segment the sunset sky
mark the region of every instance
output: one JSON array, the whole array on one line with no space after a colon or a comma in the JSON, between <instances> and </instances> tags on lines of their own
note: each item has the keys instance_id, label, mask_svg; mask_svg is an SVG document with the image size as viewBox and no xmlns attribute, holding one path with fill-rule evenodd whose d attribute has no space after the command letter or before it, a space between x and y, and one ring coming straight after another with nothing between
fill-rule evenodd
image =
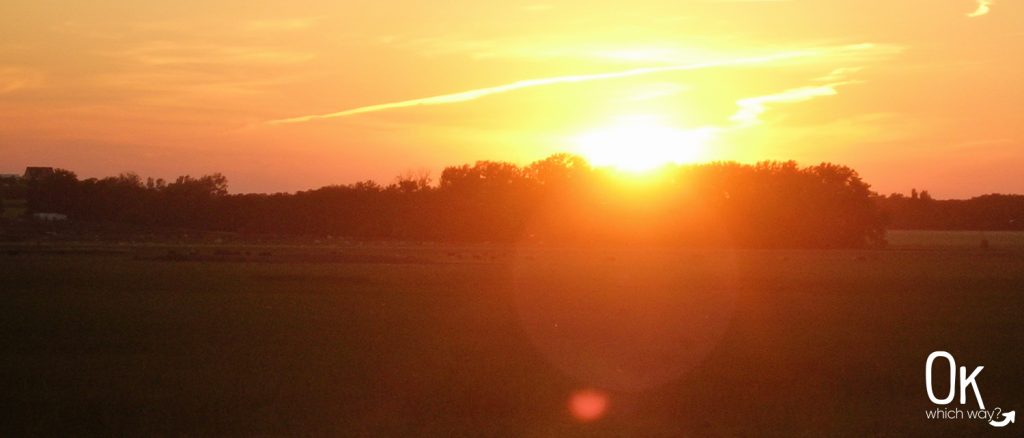
<instances>
[{"instance_id":1,"label":"sunset sky","mask_svg":"<svg viewBox=\"0 0 1024 438\"><path fill-rule=\"evenodd\" d=\"M19 173L27 164L70 168L84 178L128 171L162 177L219 171L230 177L232 192L289 191L368 179L386 182L406 170L430 169L437 176L442 166L486 159L526 163L563 150L610 164L645 151L640 145L619 145L616 139L649 136L654 148L682 146L668 154L676 161L793 159L806 164L830 161L852 166L882 193L924 188L941 198L1024 191L1024 1L1017 0L758 0L506 1L454 0L442 3L401 0L350 1L182 0L176 2L5 0L0 4L0 173Z\"/></svg>"}]
</instances>

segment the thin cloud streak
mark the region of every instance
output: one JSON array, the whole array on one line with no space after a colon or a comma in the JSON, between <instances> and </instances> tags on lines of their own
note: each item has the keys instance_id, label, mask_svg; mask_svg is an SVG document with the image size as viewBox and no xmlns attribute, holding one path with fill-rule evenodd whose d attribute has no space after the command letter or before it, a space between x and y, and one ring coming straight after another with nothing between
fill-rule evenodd
<instances>
[{"instance_id":1,"label":"thin cloud streak","mask_svg":"<svg viewBox=\"0 0 1024 438\"><path fill-rule=\"evenodd\" d=\"M972 12L967 14L967 17L974 18L979 17L985 15L989 13L992 5L994 4L995 0L977 0L978 5L976 10Z\"/></svg>"},{"instance_id":2,"label":"thin cloud streak","mask_svg":"<svg viewBox=\"0 0 1024 438\"><path fill-rule=\"evenodd\" d=\"M740 108L730 119L742 127L754 126L761 123L760 115L767 111L769 105L780 103L793 103L807 101L816 97L837 95L835 84L820 86L809 86L791 89L775 94L742 99L736 102Z\"/></svg>"},{"instance_id":3,"label":"thin cloud streak","mask_svg":"<svg viewBox=\"0 0 1024 438\"><path fill-rule=\"evenodd\" d=\"M787 90L773 94L747 98L737 101L739 109L730 119L739 129L753 126L763 123L760 116L768 110L770 106L775 104L804 102L818 97L833 96L838 94L838 87L863 81L846 80L846 74L861 71L861 67L846 67L836 69L824 77L817 78L818 81L832 81L823 85L806 86Z\"/></svg>"},{"instance_id":4,"label":"thin cloud streak","mask_svg":"<svg viewBox=\"0 0 1024 438\"><path fill-rule=\"evenodd\" d=\"M812 50L784 52L768 56L741 58L732 60L680 65L640 68L614 72L584 75L576 75L524 80L497 86L429 97L372 105L359 107L331 113L310 115L272 120L265 123L272 125L298 123L343 117L410 107L450 104L470 101L492 95L510 92L528 88L551 85L615 79L662 73L731 66L751 65L813 56L820 52Z\"/></svg>"}]
</instances>

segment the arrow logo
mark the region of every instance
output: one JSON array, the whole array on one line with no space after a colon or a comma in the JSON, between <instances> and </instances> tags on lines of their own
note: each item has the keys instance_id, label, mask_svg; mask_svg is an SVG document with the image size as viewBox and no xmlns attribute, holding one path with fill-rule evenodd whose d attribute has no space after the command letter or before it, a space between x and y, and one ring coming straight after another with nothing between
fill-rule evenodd
<instances>
[{"instance_id":1,"label":"arrow logo","mask_svg":"<svg viewBox=\"0 0 1024 438\"><path fill-rule=\"evenodd\" d=\"M999 421L994 421L990 420L990 425L997 427L1003 427L1010 423L1015 422L1015 411L1010 411L1003 414L1003 419Z\"/></svg>"}]
</instances>

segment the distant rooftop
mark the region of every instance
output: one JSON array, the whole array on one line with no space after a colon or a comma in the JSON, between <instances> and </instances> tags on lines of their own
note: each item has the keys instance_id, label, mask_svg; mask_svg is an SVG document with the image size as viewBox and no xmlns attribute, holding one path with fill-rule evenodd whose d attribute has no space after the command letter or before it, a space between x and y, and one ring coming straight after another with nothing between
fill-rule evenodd
<instances>
[{"instance_id":1,"label":"distant rooftop","mask_svg":"<svg viewBox=\"0 0 1024 438\"><path fill-rule=\"evenodd\" d=\"M26 169L23 177L26 179L33 180L48 177L54 173L54 167L26 167Z\"/></svg>"}]
</instances>

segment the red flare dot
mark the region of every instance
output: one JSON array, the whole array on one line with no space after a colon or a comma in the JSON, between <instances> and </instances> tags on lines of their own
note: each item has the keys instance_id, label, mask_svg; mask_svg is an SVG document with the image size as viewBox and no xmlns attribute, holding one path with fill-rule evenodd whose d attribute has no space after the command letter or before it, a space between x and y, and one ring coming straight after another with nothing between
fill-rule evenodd
<instances>
[{"instance_id":1,"label":"red flare dot","mask_svg":"<svg viewBox=\"0 0 1024 438\"><path fill-rule=\"evenodd\" d=\"M604 393L600 391L591 389L585 389L574 392L571 396L569 402L569 409L571 413L578 421L585 422L589 422L601 418L604 414L608 406L608 396Z\"/></svg>"}]
</instances>

